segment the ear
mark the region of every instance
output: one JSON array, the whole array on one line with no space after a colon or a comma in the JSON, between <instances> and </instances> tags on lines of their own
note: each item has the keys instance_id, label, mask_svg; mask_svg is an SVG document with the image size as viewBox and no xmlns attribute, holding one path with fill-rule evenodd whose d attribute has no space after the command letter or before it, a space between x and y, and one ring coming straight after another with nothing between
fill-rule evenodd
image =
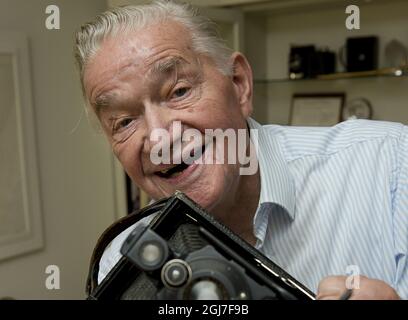
<instances>
[{"instance_id":1,"label":"ear","mask_svg":"<svg viewBox=\"0 0 408 320\"><path fill-rule=\"evenodd\" d=\"M241 112L245 119L249 117L252 113L253 109L252 98L253 100L253 79L252 70L247 60L244 55L238 52L234 52L231 57L231 62L233 74L232 75L232 80L235 92L239 102Z\"/></svg>"}]
</instances>

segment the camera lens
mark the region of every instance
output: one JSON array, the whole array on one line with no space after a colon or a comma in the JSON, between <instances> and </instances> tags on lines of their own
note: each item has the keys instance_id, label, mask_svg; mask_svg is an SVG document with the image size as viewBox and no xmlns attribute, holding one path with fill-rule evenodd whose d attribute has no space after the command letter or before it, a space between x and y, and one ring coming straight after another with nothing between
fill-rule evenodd
<instances>
[{"instance_id":1,"label":"camera lens","mask_svg":"<svg viewBox=\"0 0 408 320\"><path fill-rule=\"evenodd\" d=\"M142 260L143 264L150 266L154 266L160 263L162 259L163 255L163 251L157 243L153 242L146 242L141 246L140 251L140 257Z\"/></svg>"},{"instance_id":2,"label":"camera lens","mask_svg":"<svg viewBox=\"0 0 408 320\"><path fill-rule=\"evenodd\" d=\"M178 259L173 259L166 263L162 270L162 280L165 285L172 287L179 287L187 283L191 276L191 270L189 266L185 261Z\"/></svg>"},{"instance_id":3,"label":"camera lens","mask_svg":"<svg viewBox=\"0 0 408 320\"><path fill-rule=\"evenodd\" d=\"M145 271L154 271L160 269L167 260L170 254L167 242L152 230L145 228L140 228L136 227L132 234L127 238L120 251L122 255L128 259L139 268Z\"/></svg>"},{"instance_id":4,"label":"camera lens","mask_svg":"<svg viewBox=\"0 0 408 320\"><path fill-rule=\"evenodd\" d=\"M220 289L216 283L208 279L209 280L202 280L197 282L192 286L191 291L191 299L196 300L220 300L224 298Z\"/></svg>"}]
</instances>

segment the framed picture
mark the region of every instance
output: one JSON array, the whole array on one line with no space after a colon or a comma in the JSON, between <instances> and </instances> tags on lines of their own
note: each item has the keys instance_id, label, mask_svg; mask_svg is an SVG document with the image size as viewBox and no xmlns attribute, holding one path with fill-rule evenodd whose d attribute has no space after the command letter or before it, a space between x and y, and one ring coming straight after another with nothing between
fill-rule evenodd
<instances>
[{"instance_id":1,"label":"framed picture","mask_svg":"<svg viewBox=\"0 0 408 320\"><path fill-rule=\"evenodd\" d=\"M289 124L295 126L331 126L336 124L342 120L342 113L345 97L345 93L326 93L324 94L296 94L293 96Z\"/></svg>"},{"instance_id":2,"label":"framed picture","mask_svg":"<svg viewBox=\"0 0 408 320\"><path fill-rule=\"evenodd\" d=\"M40 187L38 174L36 130L33 113L28 42L25 34L6 32L0 32L0 39L0 160L1 164L0 173L0 261L5 259L42 249L44 244L40 194Z\"/></svg>"}]
</instances>

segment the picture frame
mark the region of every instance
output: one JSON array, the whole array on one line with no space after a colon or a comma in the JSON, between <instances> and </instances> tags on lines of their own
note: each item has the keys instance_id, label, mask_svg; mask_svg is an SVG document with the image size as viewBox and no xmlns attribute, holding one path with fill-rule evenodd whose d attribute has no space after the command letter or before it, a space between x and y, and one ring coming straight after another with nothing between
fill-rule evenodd
<instances>
[{"instance_id":1,"label":"picture frame","mask_svg":"<svg viewBox=\"0 0 408 320\"><path fill-rule=\"evenodd\" d=\"M292 100L289 123L292 126L332 126L338 123L342 120L342 112L344 105L345 97L344 93L314 93L310 94L294 94Z\"/></svg>"},{"instance_id":2,"label":"picture frame","mask_svg":"<svg viewBox=\"0 0 408 320\"><path fill-rule=\"evenodd\" d=\"M34 120L31 87L30 60L28 40L27 35L16 32L0 32L0 95L2 99L0 106L0 152L2 164L2 170L0 170L0 261L43 249L44 245L42 212L41 205L39 175L38 171L36 129Z\"/></svg>"}]
</instances>

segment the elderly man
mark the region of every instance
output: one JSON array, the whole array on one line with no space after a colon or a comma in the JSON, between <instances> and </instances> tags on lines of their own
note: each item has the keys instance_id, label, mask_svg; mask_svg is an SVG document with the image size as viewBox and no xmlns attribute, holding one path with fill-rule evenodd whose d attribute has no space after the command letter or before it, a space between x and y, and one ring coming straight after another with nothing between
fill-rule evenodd
<instances>
[{"instance_id":1,"label":"elderly man","mask_svg":"<svg viewBox=\"0 0 408 320\"><path fill-rule=\"evenodd\" d=\"M157 1L148 5L116 8L102 14L79 30L76 36L76 53L85 97L99 119L114 152L133 181L155 200L168 196L179 190L185 193L231 229L315 292L320 299L337 299L346 289L348 272L362 274L355 279L351 299L395 299L408 297L407 249L408 239L408 128L400 124L364 121L348 121L331 128L294 128L272 125L263 127L251 119L253 87L251 67L241 53L230 51L218 37L211 22L187 6L163 1ZM151 137L159 130L170 132L172 147L178 143L185 148L179 134L173 134L176 122L181 124L181 133L192 128L204 136L207 129L240 130L255 129L257 133L246 146L256 145L259 170L249 175L240 174L241 163L197 161L179 166L153 163L151 153L158 141ZM106 250L101 260L99 280L103 279L120 257L119 249L130 228L117 237ZM216 157L205 142L201 147L201 160Z\"/></svg>"}]
</instances>

